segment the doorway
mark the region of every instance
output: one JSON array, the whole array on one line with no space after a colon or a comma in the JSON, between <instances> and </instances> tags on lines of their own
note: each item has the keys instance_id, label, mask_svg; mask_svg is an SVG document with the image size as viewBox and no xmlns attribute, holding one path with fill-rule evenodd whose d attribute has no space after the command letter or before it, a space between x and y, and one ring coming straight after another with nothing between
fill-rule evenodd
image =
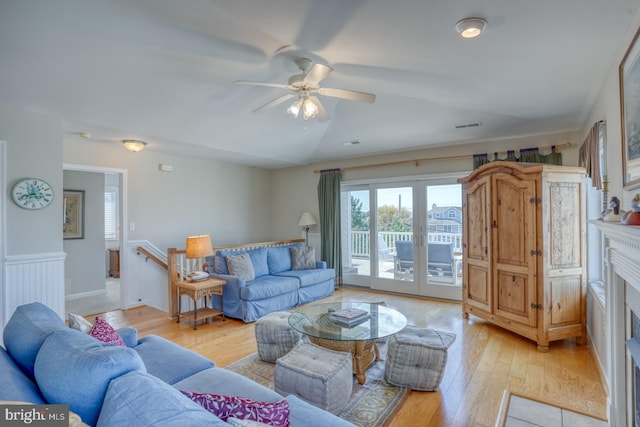
<instances>
[{"instance_id":1,"label":"doorway","mask_svg":"<svg viewBox=\"0 0 640 427\"><path fill-rule=\"evenodd\" d=\"M463 175L447 174L392 182L375 182L355 184L343 184L342 191L343 269L345 283L367 287L371 289L457 300L461 300L462 272L462 252L461 247L462 225L462 204L461 187L456 180Z\"/></svg>"},{"instance_id":2,"label":"doorway","mask_svg":"<svg viewBox=\"0 0 640 427\"><path fill-rule=\"evenodd\" d=\"M118 253L118 267L126 264L126 251L123 251L123 243L127 241L126 230L121 224L126 224L126 170L96 167L82 165L66 164L63 167L65 175L63 186L64 190L82 190L84 197L84 230L80 238L64 238L64 249L67 256L65 263L65 312L86 315L119 309L125 306L126 282L126 269L118 268L118 275L113 275L112 264L114 250Z\"/></svg>"}]
</instances>

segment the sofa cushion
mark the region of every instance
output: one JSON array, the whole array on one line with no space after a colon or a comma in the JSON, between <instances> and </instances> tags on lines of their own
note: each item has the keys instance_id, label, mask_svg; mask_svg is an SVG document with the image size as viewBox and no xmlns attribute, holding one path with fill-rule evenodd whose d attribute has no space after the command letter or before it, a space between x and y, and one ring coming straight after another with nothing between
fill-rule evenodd
<instances>
[{"instance_id":1,"label":"sofa cushion","mask_svg":"<svg viewBox=\"0 0 640 427\"><path fill-rule=\"evenodd\" d=\"M238 278L246 280L251 280L255 279L256 275L249 254L244 253L237 255L230 255L226 256L226 261L230 276L231 275L237 276Z\"/></svg>"},{"instance_id":2,"label":"sofa cushion","mask_svg":"<svg viewBox=\"0 0 640 427\"><path fill-rule=\"evenodd\" d=\"M324 282L328 280L333 280L335 276L335 269L312 269L310 270L298 270L284 271L276 274L274 276L296 278L299 282L301 287L305 287Z\"/></svg>"},{"instance_id":3,"label":"sofa cushion","mask_svg":"<svg viewBox=\"0 0 640 427\"><path fill-rule=\"evenodd\" d=\"M152 335L141 338L138 345L133 347L145 364L147 372L169 384L173 384L199 371L210 368L214 366L214 362L194 352L180 346L159 336Z\"/></svg>"},{"instance_id":4,"label":"sofa cushion","mask_svg":"<svg viewBox=\"0 0 640 427\"><path fill-rule=\"evenodd\" d=\"M183 395L177 390L160 380L150 375L134 371L116 378L109 384L97 424L98 427L129 426L152 426L175 427L225 426L225 423Z\"/></svg>"},{"instance_id":5,"label":"sofa cushion","mask_svg":"<svg viewBox=\"0 0 640 427\"><path fill-rule=\"evenodd\" d=\"M119 346L126 347L125 343L118 333L110 324L100 317L96 317L95 322L90 330L89 335L97 339L102 342Z\"/></svg>"},{"instance_id":6,"label":"sofa cushion","mask_svg":"<svg viewBox=\"0 0 640 427\"><path fill-rule=\"evenodd\" d=\"M283 397L271 389L265 387L241 375L223 368L214 367L197 373L173 385L173 387L179 390L187 390L200 393L209 393L214 392L220 394L238 396L263 401L278 401Z\"/></svg>"},{"instance_id":7,"label":"sofa cushion","mask_svg":"<svg viewBox=\"0 0 640 427\"><path fill-rule=\"evenodd\" d=\"M284 398L289 402L290 410L290 421L292 426L319 427L331 426L332 427L354 427L354 425L343 419L326 411L320 409L306 402L292 394L290 394Z\"/></svg>"},{"instance_id":8,"label":"sofa cushion","mask_svg":"<svg viewBox=\"0 0 640 427\"><path fill-rule=\"evenodd\" d=\"M256 277L269 274L269 270L267 262L267 248L264 247L247 250L222 250L215 254L224 257L231 255L239 255L245 253L247 253L251 259L252 264L255 272ZM222 267L218 273L221 274L229 274L228 267L226 273ZM216 263L216 267L221 267Z\"/></svg>"},{"instance_id":9,"label":"sofa cushion","mask_svg":"<svg viewBox=\"0 0 640 427\"><path fill-rule=\"evenodd\" d=\"M275 427L289 427L289 405L286 400L282 400L275 402L269 402L261 401L230 395L225 395L209 393L201 393L186 391L181 391L184 395L221 419L225 421L232 417L249 420L263 422Z\"/></svg>"},{"instance_id":10,"label":"sofa cushion","mask_svg":"<svg viewBox=\"0 0 640 427\"><path fill-rule=\"evenodd\" d=\"M102 343L86 334L70 328L65 328L53 332L45 339L37 356L34 367L35 377L41 392L48 402L54 404L68 404L71 410L77 413L88 424L95 426L110 380L130 371L145 371L145 367L141 359L133 349Z\"/></svg>"},{"instance_id":11,"label":"sofa cushion","mask_svg":"<svg viewBox=\"0 0 640 427\"><path fill-rule=\"evenodd\" d=\"M291 260L291 256L290 247L302 247L302 244L292 244L292 245L273 247L269 247L267 250L267 261L270 274L272 274L284 271L291 270L292 265Z\"/></svg>"},{"instance_id":12,"label":"sofa cushion","mask_svg":"<svg viewBox=\"0 0 640 427\"><path fill-rule=\"evenodd\" d=\"M300 286L299 281L295 278L281 277L269 275L270 276L263 276L250 281L246 282L245 287L241 289L240 293L241 299L246 301L257 300L268 298L291 292L297 291Z\"/></svg>"},{"instance_id":13,"label":"sofa cushion","mask_svg":"<svg viewBox=\"0 0 640 427\"><path fill-rule=\"evenodd\" d=\"M11 400L41 404L45 402L36 385L20 368L7 352L4 348L0 348L0 384L3 384L0 388L0 400L4 401Z\"/></svg>"},{"instance_id":14,"label":"sofa cushion","mask_svg":"<svg viewBox=\"0 0 640 427\"><path fill-rule=\"evenodd\" d=\"M46 337L52 332L61 329L67 329L63 320L52 310L48 307L38 302L22 305L17 308L4 328L3 338L5 347L11 356L29 375L33 376L35 359L38 352Z\"/></svg>"},{"instance_id":15,"label":"sofa cushion","mask_svg":"<svg viewBox=\"0 0 640 427\"><path fill-rule=\"evenodd\" d=\"M292 270L316 269L315 254L315 249L312 247L291 247L290 250L291 256Z\"/></svg>"}]
</instances>

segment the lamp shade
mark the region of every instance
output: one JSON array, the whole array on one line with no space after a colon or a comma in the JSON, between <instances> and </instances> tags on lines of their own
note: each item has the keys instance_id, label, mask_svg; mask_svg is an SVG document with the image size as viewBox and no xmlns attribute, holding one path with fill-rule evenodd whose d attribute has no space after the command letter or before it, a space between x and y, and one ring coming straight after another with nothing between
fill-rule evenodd
<instances>
[{"instance_id":1,"label":"lamp shade","mask_svg":"<svg viewBox=\"0 0 640 427\"><path fill-rule=\"evenodd\" d=\"M210 235L200 235L196 236L191 236L186 238L186 258L192 259L197 258L202 258L213 255L213 250Z\"/></svg>"},{"instance_id":2,"label":"lamp shade","mask_svg":"<svg viewBox=\"0 0 640 427\"><path fill-rule=\"evenodd\" d=\"M299 221L299 226L308 226L317 224L316 220L311 213L307 212L304 212L301 217Z\"/></svg>"}]
</instances>

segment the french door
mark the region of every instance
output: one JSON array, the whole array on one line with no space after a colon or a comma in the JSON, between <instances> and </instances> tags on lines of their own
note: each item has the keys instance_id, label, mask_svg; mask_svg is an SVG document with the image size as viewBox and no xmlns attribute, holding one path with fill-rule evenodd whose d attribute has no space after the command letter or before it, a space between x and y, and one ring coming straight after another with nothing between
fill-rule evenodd
<instances>
[{"instance_id":1,"label":"french door","mask_svg":"<svg viewBox=\"0 0 640 427\"><path fill-rule=\"evenodd\" d=\"M364 183L353 185L343 185L342 198L343 213L342 217L343 267L345 283L379 290L457 300L461 299L461 237L462 231L461 202L461 186L455 182L458 176L448 175L425 179L387 183Z\"/></svg>"}]
</instances>

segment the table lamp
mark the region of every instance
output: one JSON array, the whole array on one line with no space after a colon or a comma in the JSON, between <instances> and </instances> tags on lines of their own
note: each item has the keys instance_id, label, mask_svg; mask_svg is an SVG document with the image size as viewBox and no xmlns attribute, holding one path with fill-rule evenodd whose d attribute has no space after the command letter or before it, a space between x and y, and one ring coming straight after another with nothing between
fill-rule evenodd
<instances>
[{"instance_id":1,"label":"table lamp","mask_svg":"<svg viewBox=\"0 0 640 427\"><path fill-rule=\"evenodd\" d=\"M196 236L191 236L186 238L186 259L199 259L213 255L213 250L210 235L198 235ZM197 271L198 263L196 260L195 269L192 273L188 274L188 278L193 281L202 280L207 278L210 276L205 271Z\"/></svg>"},{"instance_id":2,"label":"table lamp","mask_svg":"<svg viewBox=\"0 0 640 427\"><path fill-rule=\"evenodd\" d=\"M308 247L308 235L310 226L313 225L317 224L316 220L312 215L312 214L308 212L304 212L301 217L299 221L299 226L302 226L306 233L306 235L305 242Z\"/></svg>"}]
</instances>

